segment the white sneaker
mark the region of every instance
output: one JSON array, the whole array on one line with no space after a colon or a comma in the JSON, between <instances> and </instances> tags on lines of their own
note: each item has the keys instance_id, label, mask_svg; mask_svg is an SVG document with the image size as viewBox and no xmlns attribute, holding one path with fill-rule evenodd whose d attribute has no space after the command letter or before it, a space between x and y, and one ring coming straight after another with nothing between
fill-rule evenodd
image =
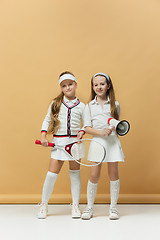
<instances>
[{"instance_id":1,"label":"white sneaker","mask_svg":"<svg viewBox=\"0 0 160 240\"><path fill-rule=\"evenodd\" d=\"M115 208L110 208L109 213L109 219L111 220L115 220L119 219L119 214L117 209Z\"/></svg>"},{"instance_id":2,"label":"white sneaker","mask_svg":"<svg viewBox=\"0 0 160 240\"><path fill-rule=\"evenodd\" d=\"M72 218L80 218L81 217L81 213L79 208L80 207L76 205L72 205Z\"/></svg>"},{"instance_id":3,"label":"white sneaker","mask_svg":"<svg viewBox=\"0 0 160 240\"><path fill-rule=\"evenodd\" d=\"M93 209L88 207L83 211L81 218L84 220L88 220L92 218L93 216Z\"/></svg>"},{"instance_id":4,"label":"white sneaker","mask_svg":"<svg viewBox=\"0 0 160 240\"><path fill-rule=\"evenodd\" d=\"M40 208L38 213L37 214L37 218L40 219L45 219L47 217L48 207L46 204L42 203L41 205L40 203Z\"/></svg>"}]
</instances>

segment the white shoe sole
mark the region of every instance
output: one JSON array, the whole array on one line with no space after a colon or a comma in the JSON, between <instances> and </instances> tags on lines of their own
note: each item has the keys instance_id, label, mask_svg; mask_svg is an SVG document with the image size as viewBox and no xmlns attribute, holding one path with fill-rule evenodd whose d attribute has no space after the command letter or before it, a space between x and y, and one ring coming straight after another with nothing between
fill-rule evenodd
<instances>
[{"instance_id":1,"label":"white shoe sole","mask_svg":"<svg viewBox=\"0 0 160 240\"><path fill-rule=\"evenodd\" d=\"M84 216L82 214L81 219L84 220L89 220L93 217L93 213L90 217Z\"/></svg>"},{"instance_id":2,"label":"white shoe sole","mask_svg":"<svg viewBox=\"0 0 160 240\"><path fill-rule=\"evenodd\" d=\"M46 216L37 216L38 219L46 219L48 217Z\"/></svg>"},{"instance_id":3,"label":"white shoe sole","mask_svg":"<svg viewBox=\"0 0 160 240\"><path fill-rule=\"evenodd\" d=\"M112 220L118 220L119 218L119 216L109 216L109 219Z\"/></svg>"},{"instance_id":4,"label":"white shoe sole","mask_svg":"<svg viewBox=\"0 0 160 240\"><path fill-rule=\"evenodd\" d=\"M82 217L79 215L75 216L72 216L73 219L77 219Z\"/></svg>"},{"instance_id":5,"label":"white shoe sole","mask_svg":"<svg viewBox=\"0 0 160 240\"><path fill-rule=\"evenodd\" d=\"M46 219L47 218L47 214L45 215L39 214L38 212L37 217L39 219ZM47 212L48 214L48 210L47 208Z\"/></svg>"}]
</instances>

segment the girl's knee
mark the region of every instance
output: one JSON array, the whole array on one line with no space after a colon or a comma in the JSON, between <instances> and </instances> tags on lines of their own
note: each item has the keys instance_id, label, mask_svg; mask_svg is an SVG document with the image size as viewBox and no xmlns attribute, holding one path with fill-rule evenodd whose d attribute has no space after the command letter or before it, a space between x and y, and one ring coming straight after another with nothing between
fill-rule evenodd
<instances>
[{"instance_id":1,"label":"girl's knee","mask_svg":"<svg viewBox=\"0 0 160 240\"><path fill-rule=\"evenodd\" d=\"M99 177L100 176L91 175L90 177L90 181L93 183L98 183Z\"/></svg>"},{"instance_id":2,"label":"girl's knee","mask_svg":"<svg viewBox=\"0 0 160 240\"><path fill-rule=\"evenodd\" d=\"M118 179L119 178L118 171L118 163L117 162L115 163L108 163L108 174L111 181L114 181Z\"/></svg>"},{"instance_id":3,"label":"girl's knee","mask_svg":"<svg viewBox=\"0 0 160 240\"><path fill-rule=\"evenodd\" d=\"M72 170L80 170L80 164L78 164L78 163L74 161L70 161L69 164L69 169Z\"/></svg>"},{"instance_id":4,"label":"girl's knee","mask_svg":"<svg viewBox=\"0 0 160 240\"><path fill-rule=\"evenodd\" d=\"M53 159L51 159L48 170L53 173L59 174L58 173L60 172L61 168L63 165L64 161L57 160Z\"/></svg>"},{"instance_id":5,"label":"girl's knee","mask_svg":"<svg viewBox=\"0 0 160 240\"><path fill-rule=\"evenodd\" d=\"M101 165L97 165L99 166L93 167L91 168L90 177L90 181L93 183L98 183L98 181L100 177L101 169Z\"/></svg>"},{"instance_id":6,"label":"girl's knee","mask_svg":"<svg viewBox=\"0 0 160 240\"><path fill-rule=\"evenodd\" d=\"M119 179L119 176L117 172L113 173L110 173L109 175L110 181L115 181Z\"/></svg>"}]
</instances>

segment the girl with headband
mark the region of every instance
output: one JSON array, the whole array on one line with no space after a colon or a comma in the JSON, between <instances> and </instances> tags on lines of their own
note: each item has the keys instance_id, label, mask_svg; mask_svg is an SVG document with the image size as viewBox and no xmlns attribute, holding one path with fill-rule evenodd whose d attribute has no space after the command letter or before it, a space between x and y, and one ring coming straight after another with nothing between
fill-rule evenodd
<instances>
[{"instance_id":1,"label":"girl with headband","mask_svg":"<svg viewBox=\"0 0 160 240\"><path fill-rule=\"evenodd\" d=\"M46 147L48 146L47 134L53 134L53 138L52 142L58 145L65 145L78 140L82 138L85 132L83 128L80 130L80 124L81 118L83 124L84 116L84 111L85 105L75 96L77 85L76 79L74 75L70 72L67 71L62 73L59 77L59 81L61 92L58 96L54 98L49 107L48 112L43 122L41 132L41 144ZM51 151L51 158L48 171L43 187L42 195L42 199L37 217L40 219L44 219L47 217L48 207L48 202L51 195L53 191L54 185L61 169L63 165L64 161L69 161L69 171L71 183L72 201L72 218L80 218L81 214L79 208L79 203L81 187L80 172L80 165L74 161L70 159L64 151L59 149L55 150L54 151L54 147Z\"/></svg>"},{"instance_id":2,"label":"girl with headband","mask_svg":"<svg viewBox=\"0 0 160 240\"><path fill-rule=\"evenodd\" d=\"M113 129L110 129L106 119L112 118L119 119L120 112L120 108L119 103L115 100L115 96L112 82L109 76L103 73L97 73L92 77L91 82L91 101L86 105L85 112L85 118L84 125L86 133L93 135L93 139L103 144L106 149L107 154L104 162L108 162L108 172L110 180L110 185L111 201L109 213L109 219L118 219L119 217L117 207L117 203L119 192L119 185L120 185L118 173L118 162L124 162L124 155L121 146L120 142L116 133ZM101 164L97 166L91 167L90 178L88 181L87 192L87 196L88 204L81 217L83 219L90 219L93 215L93 209L97 186L100 175L101 169ZM94 159L94 146L90 144L90 151L93 155Z\"/></svg>"}]
</instances>

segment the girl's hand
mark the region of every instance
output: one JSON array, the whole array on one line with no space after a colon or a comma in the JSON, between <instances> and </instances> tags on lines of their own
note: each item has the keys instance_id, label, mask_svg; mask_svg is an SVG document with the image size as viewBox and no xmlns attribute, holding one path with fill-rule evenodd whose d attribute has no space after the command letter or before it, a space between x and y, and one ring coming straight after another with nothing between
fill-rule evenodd
<instances>
[{"instance_id":1,"label":"girl's hand","mask_svg":"<svg viewBox=\"0 0 160 240\"><path fill-rule=\"evenodd\" d=\"M41 138L41 145L45 147L48 147L48 140L45 138Z\"/></svg>"},{"instance_id":2,"label":"girl's hand","mask_svg":"<svg viewBox=\"0 0 160 240\"><path fill-rule=\"evenodd\" d=\"M116 133L116 129L114 125L113 129Z\"/></svg>"},{"instance_id":3,"label":"girl's hand","mask_svg":"<svg viewBox=\"0 0 160 240\"><path fill-rule=\"evenodd\" d=\"M112 133L112 129L108 128L105 128L105 129L101 131L102 136L108 135L106 136L108 136Z\"/></svg>"},{"instance_id":4,"label":"girl's hand","mask_svg":"<svg viewBox=\"0 0 160 240\"><path fill-rule=\"evenodd\" d=\"M45 147L48 147L48 140L46 138L47 132L43 131L41 133L41 145Z\"/></svg>"},{"instance_id":5,"label":"girl's hand","mask_svg":"<svg viewBox=\"0 0 160 240\"><path fill-rule=\"evenodd\" d=\"M78 141L79 140L83 138L84 132L82 131L80 131L77 136ZM82 142L77 142L80 143Z\"/></svg>"}]
</instances>

